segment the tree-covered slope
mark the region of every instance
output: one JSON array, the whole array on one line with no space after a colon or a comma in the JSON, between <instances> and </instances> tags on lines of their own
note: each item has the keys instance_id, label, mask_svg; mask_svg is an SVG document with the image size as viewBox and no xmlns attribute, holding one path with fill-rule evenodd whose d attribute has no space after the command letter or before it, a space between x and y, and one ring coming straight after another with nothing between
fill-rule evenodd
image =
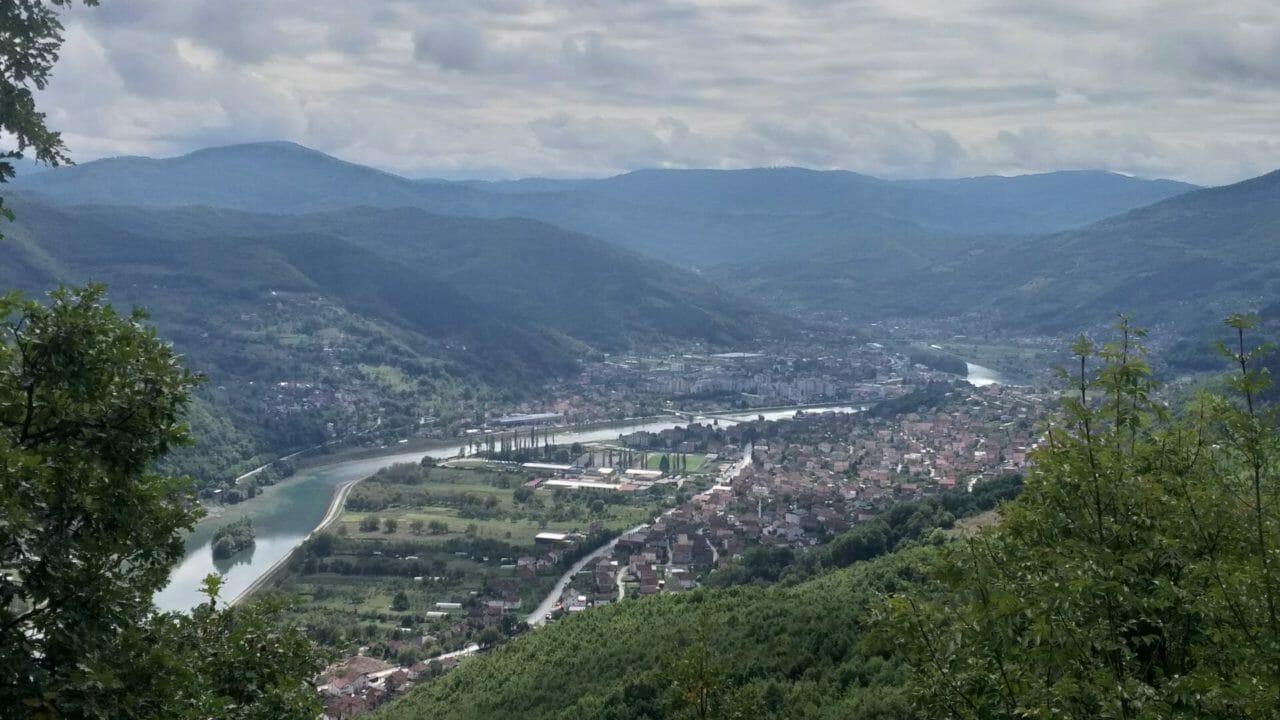
<instances>
[{"instance_id":1,"label":"tree-covered slope","mask_svg":"<svg viewBox=\"0 0 1280 720\"><path fill-rule=\"evenodd\" d=\"M711 268L753 257L776 262L795 252L816 253L831 239L853 246L864 242L864 226L874 232L888 224L910 235L925 232L945 237L1056 232L1184 192L1192 186L1095 172L919 181L892 181L845 171L822 171L800 168L755 168L736 170L648 169L600 179L481 182L413 181L339 160L291 143L258 143L201 150L175 159L114 158L19 178L18 187L52 202L168 207L193 205L279 213L300 213L361 206L418 208L448 214L496 218L515 216L535 218L669 260Z\"/></svg>"},{"instance_id":2,"label":"tree-covered slope","mask_svg":"<svg viewBox=\"0 0 1280 720\"><path fill-rule=\"evenodd\" d=\"M918 549L889 555L792 586L747 587L629 600L566 619L462 663L459 668L381 710L375 717L385 720L541 720L581 718L621 719L694 717L687 695L703 684L713 691L718 717L767 718L911 718L902 687L904 681L901 663L866 637L880 593L896 591L919 574L926 551Z\"/></svg>"},{"instance_id":3,"label":"tree-covered slope","mask_svg":"<svg viewBox=\"0 0 1280 720\"><path fill-rule=\"evenodd\" d=\"M786 327L777 318L720 291L691 273L537 221L450 218L413 210L365 209L309 215L265 215L206 208L51 207L27 200L17 202L20 220L8 228L0 284L38 294L58 283L106 282L113 304L148 307L158 328L211 383L200 389L192 420L198 430L199 462L183 469L201 477L237 474L254 455L302 448L377 425L393 429L433 416L447 424L473 415L484 402L515 398L551 379L571 375L587 352L676 343L737 344Z\"/></svg>"},{"instance_id":4,"label":"tree-covered slope","mask_svg":"<svg viewBox=\"0 0 1280 720\"><path fill-rule=\"evenodd\" d=\"M545 627L473 660L387 709L381 717L391 720L422 718L655 718L695 717L688 693L705 686L716 718L907 718L908 713L900 664L892 647L869 633L884 597L916 580L957 517L971 517L1018 495L1022 478L1012 474L983 484L975 491L897 504L873 521L861 523L822 546L801 553L786 546L754 546L710 575L710 588L686 594L664 594L597 608Z\"/></svg>"},{"instance_id":5,"label":"tree-covered slope","mask_svg":"<svg viewBox=\"0 0 1280 720\"><path fill-rule=\"evenodd\" d=\"M1080 170L1016 176L986 176L966 178L901 181L901 185L924 189L1005 211L1021 213L1043 224L1043 228L1067 228L1081 226L1198 189L1195 185L1171 180L1136 178L1109 172Z\"/></svg>"},{"instance_id":6,"label":"tree-covered slope","mask_svg":"<svg viewBox=\"0 0 1280 720\"><path fill-rule=\"evenodd\" d=\"M1103 321L1118 310L1133 311L1147 322L1204 327L1230 312L1266 304L1280 292L1280 255L1276 253L1280 229L1280 171L1236 184L1196 191L1121 215L1073 232L1018 243L986 260L994 267L1002 267L1003 283L993 287L989 308L1014 325L1058 329ZM966 270L948 280L956 285L964 281Z\"/></svg>"},{"instance_id":7,"label":"tree-covered slope","mask_svg":"<svg viewBox=\"0 0 1280 720\"><path fill-rule=\"evenodd\" d=\"M476 193L461 185L421 185L394 175L344 161L290 142L266 142L205 149L174 158L116 157L22 176L15 185L23 191L40 195L49 202L165 207L199 205L265 212L303 212L360 205L392 207L437 203L446 205Z\"/></svg>"}]
</instances>

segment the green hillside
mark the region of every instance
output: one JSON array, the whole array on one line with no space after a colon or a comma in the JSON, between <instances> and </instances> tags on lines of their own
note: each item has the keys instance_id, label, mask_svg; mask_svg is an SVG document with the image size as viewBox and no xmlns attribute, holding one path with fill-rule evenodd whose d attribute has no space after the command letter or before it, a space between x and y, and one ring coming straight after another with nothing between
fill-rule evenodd
<instances>
[{"instance_id":1,"label":"green hillside","mask_svg":"<svg viewBox=\"0 0 1280 720\"><path fill-rule=\"evenodd\" d=\"M1280 292L1280 267L1275 243L1280 234L1280 172L1273 173L1225 187L1200 190L1118 216L1079 230L1016 244L985 259L989 267L1001 267L1001 280L991 284L989 308L1012 325L1055 330L1102 322L1117 311L1132 311L1146 323L1200 328L1212 325L1228 313L1269 304ZM952 288L981 277L974 265L946 278Z\"/></svg>"},{"instance_id":2,"label":"green hillside","mask_svg":"<svg viewBox=\"0 0 1280 720\"><path fill-rule=\"evenodd\" d=\"M692 717L683 694L705 680L716 690L719 717L766 718L890 718L911 716L904 690L904 666L889 651L868 640L867 633L880 593L895 591L920 574L927 551L911 549L793 586L749 587L644 598L593 610L502 646L485 657L472 660L374 715L384 720L543 720L577 718L623 719Z\"/></svg>"},{"instance_id":3,"label":"green hillside","mask_svg":"<svg viewBox=\"0 0 1280 720\"><path fill-rule=\"evenodd\" d=\"M308 212L339 206L417 206L423 203L447 204L463 200L475 192L461 185L422 186L394 175L340 160L290 142L263 142L200 150L176 158L117 157L25 175L14 185L55 202L163 207L197 205L269 212Z\"/></svg>"},{"instance_id":4,"label":"green hillside","mask_svg":"<svg viewBox=\"0 0 1280 720\"><path fill-rule=\"evenodd\" d=\"M677 343L730 344L787 328L778 318L723 292L691 273L537 221L448 218L414 210L362 209L311 215L259 215L211 208L141 209L110 207L54 207L19 200L19 221L6 229L6 263L0 266L0 284L38 294L58 283L106 282L113 304L148 308L161 334L172 341L194 369L208 376L192 419L204 448L194 453L204 460L181 468L201 476L250 469L254 455L306 447L370 427L399 428L433 416L445 423L470 416L485 403L523 396L550 379L570 375L588 352Z\"/></svg>"},{"instance_id":5,"label":"green hillside","mask_svg":"<svg viewBox=\"0 0 1280 720\"><path fill-rule=\"evenodd\" d=\"M828 293L866 292L870 308L891 308L899 303L891 297L901 278L921 267L959 262L991 245L987 238L1061 231L1193 190L1187 184L1095 172L1055 173L1004 178L969 178L920 181L891 181L851 172L782 167L733 170L650 169L599 179L481 182L413 181L339 160L291 143L261 143L208 149L169 159L115 158L18 178L18 189L51 202L156 207L202 206L259 212L296 214L363 207L420 209L443 214L491 218L530 217L672 262L699 267L721 279L746 283L783 304L794 300L811 309ZM789 275L788 265L813 262L832 279L830 285L810 292L797 285L809 274Z\"/></svg>"},{"instance_id":6,"label":"green hillside","mask_svg":"<svg viewBox=\"0 0 1280 720\"><path fill-rule=\"evenodd\" d=\"M698 681L712 682L718 718L909 718L903 665L892 648L869 634L884 597L916 582L957 519L987 511L1019 494L1022 478L1011 475L988 482L972 493L949 493L937 498L904 503L808 552L757 545L710 575L710 588L680 595L662 594L597 608L530 633L462 666L383 711L381 717L390 720L425 718L555 718L592 717L624 719L685 717L689 708L682 694ZM690 671L701 664L703 677Z\"/></svg>"}]
</instances>

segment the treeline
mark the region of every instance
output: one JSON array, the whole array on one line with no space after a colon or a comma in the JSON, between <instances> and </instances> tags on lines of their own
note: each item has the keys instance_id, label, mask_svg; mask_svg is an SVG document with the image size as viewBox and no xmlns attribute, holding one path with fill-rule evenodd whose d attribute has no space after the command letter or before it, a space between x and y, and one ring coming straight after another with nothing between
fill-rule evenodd
<instances>
[{"instance_id":1,"label":"treeline","mask_svg":"<svg viewBox=\"0 0 1280 720\"><path fill-rule=\"evenodd\" d=\"M294 556L293 568L305 574L332 573L341 575L410 577L427 576L449 576L446 556L463 553L477 562L484 562L495 567L505 562L509 563L529 550L498 539L467 536L450 538L442 543L427 545L411 541L352 539L325 532L312 537L302 545L301 551ZM421 557L430 553L432 557Z\"/></svg>"}]
</instances>

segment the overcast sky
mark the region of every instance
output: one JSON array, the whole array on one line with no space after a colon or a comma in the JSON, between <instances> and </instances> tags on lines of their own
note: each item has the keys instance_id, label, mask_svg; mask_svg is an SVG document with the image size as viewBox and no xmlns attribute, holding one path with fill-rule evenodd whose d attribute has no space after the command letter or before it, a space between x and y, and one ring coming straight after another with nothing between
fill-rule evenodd
<instances>
[{"instance_id":1,"label":"overcast sky","mask_svg":"<svg viewBox=\"0 0 1280 720\"><path fill-rule=\"evenodd\" d=\"M119 154L173 155L204 146L286 138L341 157L412 176L483 177L604 175L641 167L733 167L787 165L847 169L891 177L927 177L1092 168L1218 184L1280 168L1280 4L1273 0L1026 0L104 0L102 8L70 11L66 46L43 105L79 161Z\"/></svg>"}]
</instances>

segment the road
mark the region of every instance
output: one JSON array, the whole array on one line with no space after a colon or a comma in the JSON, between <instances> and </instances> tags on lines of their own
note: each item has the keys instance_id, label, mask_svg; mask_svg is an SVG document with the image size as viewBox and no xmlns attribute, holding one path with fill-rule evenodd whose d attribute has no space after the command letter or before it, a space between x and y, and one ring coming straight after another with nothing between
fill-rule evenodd
<instances>
[{"instance_id":1,"label":"road","mask_svg":"<svg viewBox=\"0 0 1280 720\"><path fill-rule=\"evenodd\" d=\"M548 616L575 575L581 571L587 564L611 551L622 536L648 527L650 523L643 523L621 533L607 543L578 561L567 571L563 574L549 593L534 611L526 617L526 622L532 627L537 627L546 623ZM654 522L663 517L672 513L676 508L670 508L657 517ZM625 594L619 580L619 599L623 598ZM618 577L621 578L621 569Z\"/></svg>"},{"instance_id":2,"label":"road","mask_svg":"<svg viewBox=\"0 0 1280 720\"><path fill-rule=\"evenodd\" d=\"M567 571L563 574L549 593L533 612L526 617L526 622L532 627L537 627L545 624L548 616L575 575L591 562L607 553L611 552L620 537L626 534L637 531L646 527L647 523L634 527L620 534L604 545L580 559Z\"/></svg>"},{"instance_id":3,"label":"road","mask_svg":"<svg viewBox=\"0 0 1280 720\"><path fill-rule=\"evenodd\" d=\"M710 549L713 557L712 566L713 568L719 564L719 553L711 539L704 534L700 533L700 537L702 537Z\"/></svg>"},{"instance_id":4,"label":"road","mask_svg":"<svg viewBox=\"0 0 1280 720\"><path fill-rule=\"evenodd\" d=\"M465 648L426 659L425 662L429 662L432 660L442 660L452 658L459 658L476 654L482 648L477 644L473 644Z\"/></svg>"}]
</instances>

